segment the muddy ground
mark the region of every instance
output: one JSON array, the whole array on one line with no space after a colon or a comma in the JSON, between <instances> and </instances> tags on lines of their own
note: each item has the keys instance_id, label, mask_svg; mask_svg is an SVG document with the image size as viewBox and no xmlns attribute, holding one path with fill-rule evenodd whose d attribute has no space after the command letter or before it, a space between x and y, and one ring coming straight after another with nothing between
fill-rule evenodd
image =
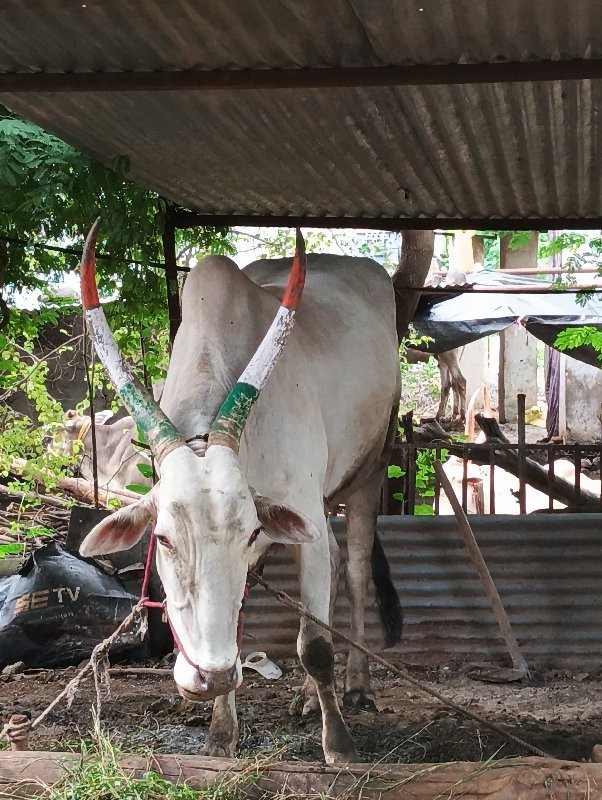
<instances>
[{"instance_id":1,"label":"muddy ground","mask_svg":"<svg viewBox=\"0 0 602 800\"><path fill-rule=\"evenodd\" d=\"M602 741L602 667L596 674L535 670L529 686L518 684L493 684L470 678L470 667L453 665L449 667L411 670L415 677L426 681L457 702L562 759L589 760L593 745ZM363 761L372 762L379 760L404 763L473 760L526 754L516 745L507 743L501 736L439 704L378 666L372 668L379 712L344 713ZM101 718L106 728L128 751L151 750L158 752L195 754L202 747L210 719L210 704L193 705L179 699L171 679L128 676L111 679L111 698L103 702ZM293 688L301 683L301 671L293 660L282 663L284 674L277 682L268 681L249 671L238 695L241 753L249 755L264 751L282 750L283 759L322 760L318 717L301 719L288 714ZM91 707L95 694L90 680L77 695L70 710L63 704L32 737L31 749L79 749L79 740L88 736L92 725ZM36 716L55 697L75 670L71 669L0 679L0 722L4 723L13 711L26 709ZM339 683L343 680L343 664L336 664Z\"/></svg>"}]
</instances>

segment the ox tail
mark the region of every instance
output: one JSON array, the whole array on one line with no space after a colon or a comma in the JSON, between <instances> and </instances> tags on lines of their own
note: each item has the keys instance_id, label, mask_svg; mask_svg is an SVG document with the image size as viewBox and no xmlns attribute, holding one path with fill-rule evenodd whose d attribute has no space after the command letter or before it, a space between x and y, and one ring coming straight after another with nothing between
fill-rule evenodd
<instances>
[{"instance_id":1,"label":"ox tail","mask_svg":"<svg viewBox=\"0 0 602 800\"><path fill-rule=\"evenodd\" d=\"M389 648L401 640L403 619L401 603L391 578L389 563L377 532L375 530L371 556L371 566L377 604L382 628L384 635L385 647Z\"/></svg>"}]
</instances>

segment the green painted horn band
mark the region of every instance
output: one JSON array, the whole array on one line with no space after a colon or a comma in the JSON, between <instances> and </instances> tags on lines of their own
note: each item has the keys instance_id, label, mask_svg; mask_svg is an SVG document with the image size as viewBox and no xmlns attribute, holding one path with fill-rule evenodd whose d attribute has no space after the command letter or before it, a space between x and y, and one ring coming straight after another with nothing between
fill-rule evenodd
<instances>
[{"instance_id":1,"label":"green painted horn band","mask_svg":"<svg viewBox=\"0 0 602 800\"><path fill-rule=\"evenodd\" d=\"M159 464L167 454L173 450L184 445L183 441L177 429L169 419L161 410L145 388L136 380L123 386L119 391L121 397Z\"/></svg>"},{"instance_id":2,"label":"green painted horn band","mask_svg":"<svg viewBox=\"0 0 602 800\"><path fill-rule=\"evenodd\" d=\"M250 411L259 394L259 389L247 383L237 383L232 389L220 409L213 424L209 435L208 446L219 444L227 446L236 451Z\"/></svg>"}]
</instances>

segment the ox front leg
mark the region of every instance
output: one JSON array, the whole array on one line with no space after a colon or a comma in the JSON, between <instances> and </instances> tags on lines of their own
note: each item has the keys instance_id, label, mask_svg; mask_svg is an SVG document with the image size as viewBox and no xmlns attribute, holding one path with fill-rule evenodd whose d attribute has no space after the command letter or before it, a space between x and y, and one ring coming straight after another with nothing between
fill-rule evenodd
<instances>
[{"instance_id":1,"label":"ox front leg","mask_svg":"<svg viewBox=\"0 0 602 800\"><path fill-rule=\"evenodd\" d=\"M352 738L342 718L335 692L334 667L334 653L331 634L306 618L302 618L298 640L298 651L301 662L307 673L314 680L322 713L322 743L326 764L339 764L357 760L357 755ZM301 598L302 602L314 616L325 621L329 620L330 588L331 581L328 536L324 525L324 536L318 541L299 547Z\"/></svg>"},{"instance_id":2,"label":"ox front leg","mask_svg":"<svg viewBox=\"0 0 602 800\"><path fill-rule=\"evenodd\" d=\"M239 735L235 701L235 692L233 691L225 695L217 697L214 702L210 726L202 752L206 755L221 757L234 757Z\"/></svg>"},{"instance_id":3,"label":"ox front leg","mask_svg":"<svg viewBox=\"0 0 602 800\"><path fill-rule=\"evenodd\" d=\"M367 587L371 571L371 556L376 525L381 479L379 475L370 479L348 499L346 507L348 556L346 567L346 589L350 607L351 638L363 646L365 635L365 606ZM348 656L344 697L343 702L345 707L372 711L376 711L375 697L371 687L369 666L367 657L354 647L350 647Z\"/></svg>"},{"instance_id":4,"label":"ox front leg","mask_svg":"<svg viewBox=\"0 0 602 800\"><path fill-rule=\"evenodd\" d=\"M294 716L307 716L320 711L320 704L318 698L316 683L308 674L301 689L297 690L289 708L289 713ZM333 625L334 607L336 602L340 564L340 551L332 530L329 518L327 516L328 535L331 572L329 615L329 623Z\"/></svg>"}]
</instances>

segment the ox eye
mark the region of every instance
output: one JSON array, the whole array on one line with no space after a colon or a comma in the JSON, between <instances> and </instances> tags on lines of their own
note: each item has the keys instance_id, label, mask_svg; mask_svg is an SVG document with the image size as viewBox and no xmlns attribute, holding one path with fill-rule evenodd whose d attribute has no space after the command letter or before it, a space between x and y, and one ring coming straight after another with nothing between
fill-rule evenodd
<instances>
[{"instance_id":1,"label":"ox eye","mask_svg":"<svg viewBox=\"0 0 602 800\"><path fill-rule=\"evenodd\" d=\"M170 541L167 536L166 536L162 534L155 534L157 540L159 544L167 549L171 550L173 548Z\"/></svg>"},{"instance_id":2,"label":"ox eye","mask_svg":"<svg viewBox=\"0 0 602 800\"><path fill-rule=\"evenodd\" d=\"M257 537L263 529L261 525L254 530L249 539L248 544L249 547L254 543L257 538Z\"/></svg>"}]
</instances>

